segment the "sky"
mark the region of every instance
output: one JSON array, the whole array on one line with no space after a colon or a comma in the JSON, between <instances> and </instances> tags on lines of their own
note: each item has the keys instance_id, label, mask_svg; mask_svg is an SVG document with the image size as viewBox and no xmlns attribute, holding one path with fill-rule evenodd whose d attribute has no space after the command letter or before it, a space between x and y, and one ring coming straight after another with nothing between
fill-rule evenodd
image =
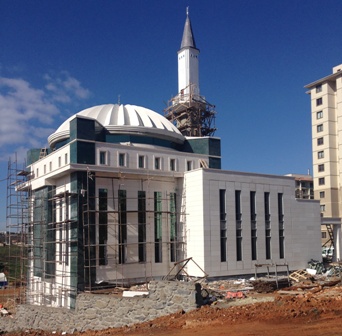
<instances>
[{"instance_id":1,"label":"sky","mask_svg":"<svg viewBox=\"0 0 342 336\"><path fill-rule=\"evenodd\" d=\"M332 67L342 63L342 1L335 0L143 0L116 1L112 0L36 0L0 0L0 230L5 229L8 162L17 161L19 168L24 167L27 149L47 147L47 138L68 117L88 107L110 103L132 104L146 107L162 114L168 100L178 93L177 70L177 52L180 46L188 5L196 45L199 49L200 92L212 104L216 106L216 136L221 138L222 152L222 169L280 175L292 173L305 174L312 170L310 97L306 94L305 85L332 73Z\"/></svg>"}]
</instances>

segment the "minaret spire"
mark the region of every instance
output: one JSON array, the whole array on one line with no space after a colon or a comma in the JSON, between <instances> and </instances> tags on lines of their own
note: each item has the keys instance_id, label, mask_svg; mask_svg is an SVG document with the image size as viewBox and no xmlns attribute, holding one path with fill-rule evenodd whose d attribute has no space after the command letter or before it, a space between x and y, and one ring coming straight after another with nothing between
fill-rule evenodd
<instances>
[{"instance_id":1,"label":"minaret spire","mask_svg":"<svg viewBox=\"0 0 342 336\"><path fill-rule=\"evenodd\" d=\"M197 137L210 136L214 135L216 128L212 124L215 118L214 105L209 104L204 97L200 95L199 84L199 49L197 49L193 32L189 15L189 7L186 7L186 17L180 49L178 51L178 94L169 101L169 107L165 109L165 114L166 118L174 123L181 133L185 136Z\"/></svg>"},{"instance_id":2,"label":"minaret spire","mask_svg":"<svg viewBox=\"0 0 342 336\"><path fill-rule=\"evenodd\" d=\"M194 48L196 49L196 45L194 35L192 29L191 22L189 16L189 7L186 7L186 19L183 32L183 36L180 49L187 48L187 47Z\"/></svg>"}]
</instances>

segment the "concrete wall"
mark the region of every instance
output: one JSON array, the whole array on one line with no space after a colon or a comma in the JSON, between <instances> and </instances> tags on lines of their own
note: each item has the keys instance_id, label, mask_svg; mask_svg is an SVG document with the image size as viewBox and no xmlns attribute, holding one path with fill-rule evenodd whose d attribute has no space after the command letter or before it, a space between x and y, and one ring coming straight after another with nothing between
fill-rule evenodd
<instances>
[{"instance_id":1,"label":"concrete wall","mask_svg":"<svg viewBox=\"0 0 342 336\"><path fill-rule=\"evenodd\" d=\"M91 294L85 293L78 295L75 310L70 310L63 308L50 308L42 306L26 305L19 305L13 319L6 317L0 318L0 332L8 332L32 329L37 329L51 331L64 331L70 333L74 331L99 330L115 327L119 327L152 320L158 317L168 315L181 310L188 311L192 310L196 308L195 292L195 283L187 282L159 281L161 282L149 282L149 296L145 297L124 298L101 294Z\"/></svg>"}]
</instances>

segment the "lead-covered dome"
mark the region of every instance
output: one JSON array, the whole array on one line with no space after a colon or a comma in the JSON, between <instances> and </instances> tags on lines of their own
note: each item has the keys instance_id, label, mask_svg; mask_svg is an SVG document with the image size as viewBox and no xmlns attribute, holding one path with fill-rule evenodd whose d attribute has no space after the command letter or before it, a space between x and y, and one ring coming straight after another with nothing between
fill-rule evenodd
<instances>
[{"instance_id":1,"label":"lead-covered dome","mask_svg":"<svg viewBox=\"0 0 342 336\"><path fill-rule=\"evenodd\" d=\"M161 115L149 109L143 107L132 105L106 104L88 108L77 113L69 118L51 135L48 138L49 145L52 146L58 142L68 139L70 136L70 121L76 117L82 117L96 120L99 123L111 134L131 134L154 137L167 140L178 143L184 142L184 137L176 127L169 121Z\"/></svg>"}]
</instances>

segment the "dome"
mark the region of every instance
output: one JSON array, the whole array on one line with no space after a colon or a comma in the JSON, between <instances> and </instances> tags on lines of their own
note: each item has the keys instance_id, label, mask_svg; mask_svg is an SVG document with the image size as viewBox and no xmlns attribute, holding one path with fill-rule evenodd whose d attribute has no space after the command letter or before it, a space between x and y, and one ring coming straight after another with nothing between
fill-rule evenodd
<instances>
[{"instance_id":1,"label":"dome","mask_svg":"<svg viewBox=\"0 0 342 336\"><path fill-rule=\"evenodd\" d=\"M143 107L132 105L105 104L88 108L77 113L69 118L51 135L48 138L49 145L52 146L58 142L70 138L70 121L78 116L95 120L99 123L111 134L130 134L150 136L171 141L178 143L184 143L184 137L174 125L163 116L149 109Z\"/></svg>"}]
</instances>

